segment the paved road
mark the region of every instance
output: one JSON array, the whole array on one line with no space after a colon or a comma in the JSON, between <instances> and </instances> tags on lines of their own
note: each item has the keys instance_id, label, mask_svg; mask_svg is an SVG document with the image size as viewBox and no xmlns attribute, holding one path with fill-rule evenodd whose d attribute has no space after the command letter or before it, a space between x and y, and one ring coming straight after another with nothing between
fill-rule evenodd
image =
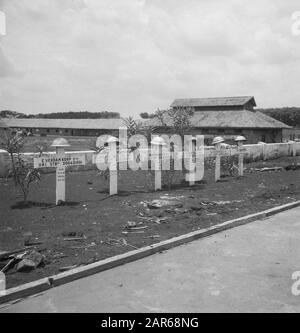
<instances>
[{"instance_id":1,"label":"paved road","mask_svg":"<svg viewBox=\"0 0 300 333\"><path fill-rule=\"evenodd\" d=\"M300 271L300 207L280 214L267 219L235 228L170 250L111 270L52 289L41 295L1 309L0 312L300 312L300 296L294 296L291 292L293 281L291 277L294 271Z\"/></svg>"}]
</instances>

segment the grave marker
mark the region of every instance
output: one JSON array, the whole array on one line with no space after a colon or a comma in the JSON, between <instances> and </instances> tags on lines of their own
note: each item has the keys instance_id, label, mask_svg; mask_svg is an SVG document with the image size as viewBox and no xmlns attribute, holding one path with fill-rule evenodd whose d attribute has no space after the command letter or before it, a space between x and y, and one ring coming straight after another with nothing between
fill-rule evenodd
<instances>
[{"instance_id":1,"label":"grave marker","mask_svg":"<svg viewBox=\"0 0 300 333\"><path fill-rule=\"evenodd\" d=\"M243 161L246 150L243 146L243 142L246 141L246 138L242 136L238 136L235 140L237 142L238 146L236 147L232 147L224 149L221 149L221 144L225 141L222 137L218 137L214 138L213 143L215 147L215 151L210 152L208 155L209 157L215 156L215 180L216 182L220 180L221 176L221 170L220 172L221 164L221 157L224 156L231 156L238 155L238 172L239 176L243 176Z\"/></svg>"},{"instance_id":2,"label":"grave marker","mask_svg":"<svg viewBox=\"0 0 300 333\"><path fill-rule=\"evenodd\" d=\"M65 148L70 146L66 140L62 138L54 140L51 146L56 148L56 154L50 156L34 158L34 168L56 168L56 206L60 202L66 202L65 189L65 170L67 166L74 166L85 165L85 154L65 154Z\"/></svg>"},{"instance_id":3,"label":"grave marker","mask_svg":"<svg viewBox=\"0 0 300 333\"><path fill-rule=\"evenodd\" d=\"M234 140L237 142L238 146L238 161L239 167L238 172L239 176L243 176L243 170L244 172L243 164L244 154L246 150L243 147L243 142L247 140L246 139L244 136L239 136Z\"/></svg>"},{"instance_id":4,"label":"grave marker","mask_svg":"<svg viewBox=\"0 0 300 333\"><path fill-rule=\"evenodd\" d=\"M215 137L213 140L212 144L215 146L216 153L215 168L215 180L216 182L220 180L221 176L220 174L220 170L221 152L221 143L225 141L222 137Z\"/></svg>"},{"instance_id":5,"label":"grave marker","mask_svg":"<svg viewBox=\"0 0 300 333\"><path fill-rule=\"evenodd\" d=\"M109 152L108 154L109 168L110 175L109 180L109 187L110 195L114 195L118 194L118 180L117 159L117 145L118 139L114 137L112 137L107 140Z\"/></svg>"},{"instance_id":6,"label":"grave marker","mask_svg":"<svg viewBox=\"0 0 300 333\"><path fill-rule=\"evenodd\" d=\"M162 149L166 144L164 140L160 137L155 137L151 142L152 147L151 148L151 160L153 161L155 173L155 191L161 190L162 188L162 180L161 182L162 174L162 170L161 172L162 166Z\"/></svg>"}]
</instances>

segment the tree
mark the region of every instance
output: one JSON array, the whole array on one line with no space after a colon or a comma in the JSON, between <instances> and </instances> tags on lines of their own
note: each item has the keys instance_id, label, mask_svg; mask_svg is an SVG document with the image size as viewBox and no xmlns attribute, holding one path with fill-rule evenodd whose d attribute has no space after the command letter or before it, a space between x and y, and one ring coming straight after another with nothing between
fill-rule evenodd
<instances>
[{"instance_id":1,"label":"tree","mask_svg":"<svg viewBox=\"0 0 300 333\"><path fill-rule=\"evenodd\" d=\"M180 135L183 140L184 135L188 133L191 127L191 118L194 113L194 109L187 107L177 107L172 109L166 110L162 110L158 109L155 113L156 118L158 119L163 128L167 129L171 128L173 133ZM167 186L169 190L172 185L178 182L178 180L187 172L183 169L181 172L175 169L175 163L174 158L177 158L173 155L171 155L170 166L170 170L163 170L162 174L162 178L163 184Z\"/></svg>"},{"instance_id":2,"label":"tree","mask_svg":"<svg viewBox=\"0 0 300 333\"><path fill-rule=\"evenodd\" d=\"M132 135L140 134L142 127L142 123L135 120L131 116L127 118L123 118L123 122L124 124L127 128L127 132L129 137L134 136Z\"/></svg>"},{"instance_id":3,"label":"tree","mask_svg":"<svg viewBox=\"0 0 300 333\"><path fill-rule=\"evenodd\" d=\"M142 112L144 113L140 113L140 117L144 119L149 119L149 114L146 112Z\"/></svg>"},{"instance_id":4,"label":"tree","mask_svg":"<svg viewBox=\"0 0 300 333\"><path fill-rule=\"evenodd\" d=\"M178 134L183 138L184 135L190 130L191 126L191 118L194 114L194 110L192 108L188 107L175 107L175 108L168 110L168 114L171 118L173 123L173 127L176 134Z\"/></svg>"},{"instance_id":5,"label":"tree","mask_svg":"<svg viewBox=\"0 0 300 333\"><path fill-rule=\"evenodd\" d=\"M290 107L284 107L282 108L261 109L257 109L257 111L264 113L269 116L286 124L293 127L300 127L300 108L294 107L288 108Z\"/></svg>"},{"instance_id":6,"label":"tree","mask_svg":"<svg viewBox=\"0 0 300 333\"><path fill-rule=\"evenodd\" d=\"M5 131L1 138L1 147L9 153L11 161L11 169L8 173L14 178L15 186L19 187L23 195L23 202L28 204L28 197L30 190L31 185L40 181L40 174L38 170L33 168L31 164L25 160L23 155L21 151L24 145L25 137L24 135L14 131L10 130Z\"/></svg>"}]
</instances>

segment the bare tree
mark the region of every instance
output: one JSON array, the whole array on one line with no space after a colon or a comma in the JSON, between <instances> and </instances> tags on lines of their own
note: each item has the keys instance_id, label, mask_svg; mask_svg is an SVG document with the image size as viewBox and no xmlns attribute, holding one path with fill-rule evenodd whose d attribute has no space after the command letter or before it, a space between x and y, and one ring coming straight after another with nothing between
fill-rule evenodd
<instances>
[{"instance_id":1,"label":"bare tree","mask_svg":"<svg viewBox=\"0 0 300 333\"><path fill-rule=\"evenodd\" d=\"M176 107L167 111L168 116L172 119L172 127L174 128L174 132L182 137L190 130L191 126L191 119L194 114L194 112L193 108L189 107Z\"/></svg>"}]
</instances>

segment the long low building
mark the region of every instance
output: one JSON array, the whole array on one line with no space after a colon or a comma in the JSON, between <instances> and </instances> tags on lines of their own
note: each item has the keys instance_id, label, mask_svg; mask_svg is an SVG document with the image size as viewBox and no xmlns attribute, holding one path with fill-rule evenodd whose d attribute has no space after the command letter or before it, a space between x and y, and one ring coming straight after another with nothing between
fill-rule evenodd
<instances>
[{"instance_id":1,"label":"long low building","mask_svg":"<svg viewBox=\"0 0 300 333\"><path fill-rule=\"evenodd\" d=\"M103 134L118 135L119 128L124 127L123 119L42 119L32 118L28 119L14 118L2 118L1 120L0 127L5 128L9 128L23 131L37 135L52 135L75 136L98 136Z\"/></svg>"},{"instance_id":2,"label":"long low building","mask_svg":"<svg viewBox=\"0 0 300 333\"><path fill-rule=\"evenodd\" d=\"M256 143L260 141L267 143L283 142L283 129L289 129L289 126L275 119L255 110L256 103L253 96L241 96L239 97L196 98L186 99L177 99L171 104L171 108L187 108L192 109L194 113L190 120L190 128L189 133L194 135L198 134L204 135L206 144L210 144L215 136L222 136L227 140L232 140L238 135L242 135L246 137L248 143ZM145 121L145 124L152 126L156 133L172 133L174 130L172 117L166 114L163 120L155 118Z\"/></svg>"}]
</instances>

